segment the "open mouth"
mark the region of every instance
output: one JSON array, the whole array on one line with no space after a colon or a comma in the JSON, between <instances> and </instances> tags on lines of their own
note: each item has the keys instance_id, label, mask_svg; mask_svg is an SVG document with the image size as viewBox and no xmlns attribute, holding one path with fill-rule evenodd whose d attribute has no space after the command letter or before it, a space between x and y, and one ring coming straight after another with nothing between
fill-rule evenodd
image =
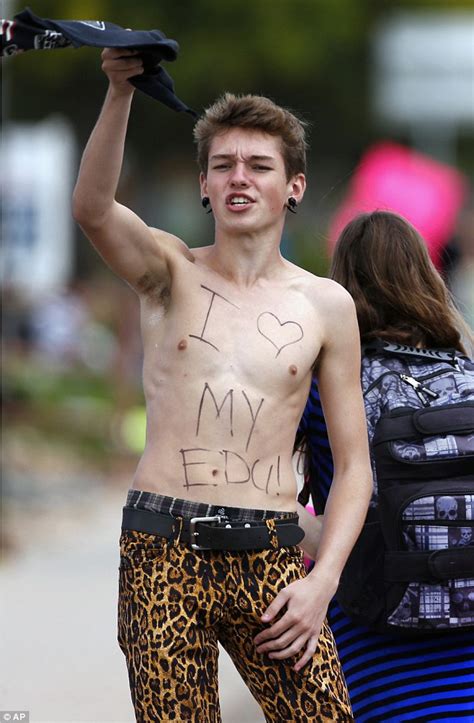
<instances>
[{"instance_id":1,"label":"open mouth","mask_svg":"<svg viewBox=\"0 0 474 723\"><path fill-rule=\"evenodd\" d=\"M226 205L231 207L234 209L239 209L247 207L254 203L253 199L245 195L241 194L232 194L226 198Z\"/></svg>"}]
</instances>

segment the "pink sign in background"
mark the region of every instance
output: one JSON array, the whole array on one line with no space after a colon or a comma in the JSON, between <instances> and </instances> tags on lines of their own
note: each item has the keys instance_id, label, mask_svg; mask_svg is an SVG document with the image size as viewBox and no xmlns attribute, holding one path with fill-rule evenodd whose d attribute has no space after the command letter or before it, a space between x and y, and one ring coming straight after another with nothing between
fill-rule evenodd
<instances>
[{"instance_id":1,"label":"pink sign in background","mask_svg":"<svg viewBox=\"0 0 474 723\"><path fill-rule=\"evenodd\" d=\"M457 218L468 191L467 180L458 170L404 146L391 142L380 142L369 148L364 154L354 174L347 196L333 217L329 231L331 250L344 226L359 213L377 210L390 210L402 215L413 224L426 241L431 257L436 265L440 266L440 252L454 234Z\"/></svg>"}]
</instances>

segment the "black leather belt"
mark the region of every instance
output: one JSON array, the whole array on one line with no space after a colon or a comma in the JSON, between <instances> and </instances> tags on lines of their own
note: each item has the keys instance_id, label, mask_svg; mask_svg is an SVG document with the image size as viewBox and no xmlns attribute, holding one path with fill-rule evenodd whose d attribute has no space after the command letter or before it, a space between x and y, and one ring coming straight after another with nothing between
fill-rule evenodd
<instances>
[{"instance_id":1,"label":"black leather belt","mask_svg":"<svg viewBox=\"0 0 474 723\"><path fill-rule=\"evenodd\" d=\"M123 511L122 530L133 530L156 535L167 538L175 538L179 535L179 540L198 550L231 550L268 549L274 547L268 526L264 521L240 522L232 521L223 516L199 517L188 519L175 518L167 514L157 513L139 509L124 507ZM296 518L274 519L279 547L297 545L304 538L304 531L298 526Z\"/></svg>"}]
</instances>

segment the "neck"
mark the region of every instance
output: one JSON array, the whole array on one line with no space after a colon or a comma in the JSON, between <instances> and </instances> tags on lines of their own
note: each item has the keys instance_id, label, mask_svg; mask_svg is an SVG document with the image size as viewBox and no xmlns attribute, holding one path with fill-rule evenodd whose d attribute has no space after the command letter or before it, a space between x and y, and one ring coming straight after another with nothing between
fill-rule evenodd
<instances>
[{"instance_id":1,"label":"neck","mask_svg":"<svg viewBox=\"0 0 474 723\"><path fill-rule=\"evenodd\" d=\"M239 286L253 286L258 280L276 276L279 270L283 268L285 262L280 252L281 230L264 233L229 234L216 229L215 244L210 247L207 262L212 269Z\"/></svg>"}]
</instances>

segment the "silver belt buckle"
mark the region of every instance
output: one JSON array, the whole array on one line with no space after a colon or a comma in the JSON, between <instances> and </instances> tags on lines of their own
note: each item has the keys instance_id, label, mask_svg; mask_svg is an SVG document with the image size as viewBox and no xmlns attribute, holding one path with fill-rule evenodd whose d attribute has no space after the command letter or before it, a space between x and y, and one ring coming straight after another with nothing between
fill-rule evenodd
<instances>
[{"instance_id":1,"label":"silver belt buckle","mask_svg":"<svg viewBox=\"0 0 474 723\"><path fill-rule=\"evenodd\" d=\"M200 545L191 541L195 538L200 534L196 530L196 526L198 523L209 522L215 522L220 523L224 518L220 516L213 516L211 517L197 517L191 518L189 527L190 531L191 545L192 549L197 550L202 550L213 549L200 546Z\"/></svg>"}]
</instances>

